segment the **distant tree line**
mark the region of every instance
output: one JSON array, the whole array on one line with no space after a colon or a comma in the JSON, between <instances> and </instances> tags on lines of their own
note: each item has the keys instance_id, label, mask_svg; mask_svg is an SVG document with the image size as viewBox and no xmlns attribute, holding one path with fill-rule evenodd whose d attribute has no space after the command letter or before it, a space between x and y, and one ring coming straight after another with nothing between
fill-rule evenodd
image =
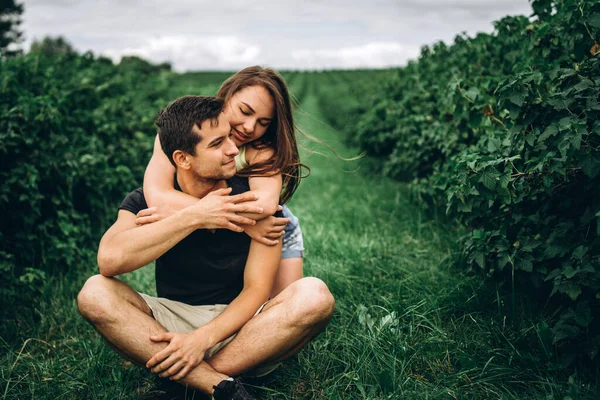
<instances>
[{"instance_id":1,"label":"distant tree line","mask_svg":"<svg viewBox=\"0 0 600 400\"><path fill-rule=\"evenodd\" d=\"M0 0L0 56L11 56L20 53L18 46L22 40L22 31L19 30L19 26L22 22L21 17L23 10L23 4L18 3L14 0Z\"/></svg>"}]
</instances>

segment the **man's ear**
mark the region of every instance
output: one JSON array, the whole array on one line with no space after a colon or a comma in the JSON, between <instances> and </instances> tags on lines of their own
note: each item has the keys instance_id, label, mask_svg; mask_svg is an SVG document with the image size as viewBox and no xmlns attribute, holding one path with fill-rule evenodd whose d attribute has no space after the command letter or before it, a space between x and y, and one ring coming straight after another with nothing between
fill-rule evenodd
<instances>
[{"instance_id":1,"label":"man's ear","mask_svg":"<svg viewBox=\"0 0 600 400\"><path fill-rule=\"evenodd\" d=\"M175 150L173 153L173 159L178 168L185 169L190 169L191 165L188 158L188 154L187 153L180 150Z\"/></svg>"}]
</instances>

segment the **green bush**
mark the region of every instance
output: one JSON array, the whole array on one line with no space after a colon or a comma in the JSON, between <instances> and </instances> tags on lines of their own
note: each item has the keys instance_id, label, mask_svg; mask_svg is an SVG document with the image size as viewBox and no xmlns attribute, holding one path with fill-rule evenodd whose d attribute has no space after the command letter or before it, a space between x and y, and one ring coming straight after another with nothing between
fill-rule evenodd
<instances>
[{"instance_id":1,"label":"green bush","mask_svg":"<svg viewBox=\"0 0 600 400\"><path fill-rule=\"evenodd\" d=\"M0 291L4 312L9 312L13 305L25 304L36 296L40 283L46 276L76 269L88 268L95 263L95 252L100 236L114 217L118 203L128 191L141 184L144 168L152 148L154 127L153 120L161 106L166 104L165 94L169 84L169 73L149 69L141 70L137 64L131 62L116 66L107 58L96 58L89 53L83 55L71 54L48 56L38 51L24 56L0 61L0 179L3 183L0 189L0 208L4 211L0 217L0 269L2 276Z\"/></svg>"},{"instance_id":2,"label":"green bush","mask_svg":"<svg viewBox=\"0 0 600 400\"><path fill-rule=\"evenodd\" d=\"M595 358L600 347L600 204L596 199L600 189L600 105L598 98L600 87L600 3L575 0L539 0L533 2L534 18L508 17L496 22L494 34L480 34L473 38L459 36L451 47L441 43L423 49L419 60L411 63L386 84L381 96L361 117L356 142L371 155L380 158L385 172L392 177L411 181L421 196L447 209L448 214L461 220L469 232L461 241L469 267L508 284L535 288L531 294L545 302L551 336L543 334L546 322L536 325L550 354L556 349L568 361L583 355Z\"/></svg>"},{"instance_id":3,"label":"green bush","mask_svg":"<svg viewBox=\"0 0 600 400\"><path fill-rule=\"evenodd\" d=\"M325 116L327 122L337 129L349 132L352 136L356 130L357 116L366 110L373 96L382 94L375 91L381 83L394 73L393 70L383 69L381 70L354 70L313 72L309 83L315 85L320 112Z\"/></svg>"}]
</instances>

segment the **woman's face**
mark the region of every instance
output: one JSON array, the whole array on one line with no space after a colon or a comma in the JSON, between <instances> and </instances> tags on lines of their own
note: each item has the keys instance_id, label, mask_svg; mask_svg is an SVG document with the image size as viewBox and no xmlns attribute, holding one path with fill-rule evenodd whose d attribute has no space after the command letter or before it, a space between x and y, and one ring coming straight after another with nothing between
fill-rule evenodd
<instances>
[{"instance_id":1,"label":"woman's face","mask_svg":"<svg viewBox=\"0 0 600 400\"><path fill-rule=\"evenodd\" d=\"M234 143L239 147L245 144L260 138L264 135L269 125L274 118L274 102L272 96L264 87L256 85L247 87L235 93L224 107L224 113L232 128L233 138Z\"/></svg>"}]
</instances>

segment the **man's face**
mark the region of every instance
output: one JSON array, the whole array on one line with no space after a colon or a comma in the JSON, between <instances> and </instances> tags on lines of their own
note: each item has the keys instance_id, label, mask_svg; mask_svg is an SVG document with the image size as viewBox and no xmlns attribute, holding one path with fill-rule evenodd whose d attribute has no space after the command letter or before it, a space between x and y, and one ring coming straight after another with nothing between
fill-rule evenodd
<instances>
[{"instance_id":1,"label":"man's face","mask_svg":"<svg viewBox=\"0 0 600 400\"><path fill-rule=\"evenodd\" d=\"M218 121L218 125L211 127L211 121L207 120L202 123L200 131L194 126L195 133L200 135L202 139L196 146L196 156L189 156L192 163L192 170L197 177L202 180L208 179L215 180L219 180L228 179L234 176L236 172L235 161L235 156L240 152L232 140L231 126L221 112Z\"/></svg>"}]
</instances>

